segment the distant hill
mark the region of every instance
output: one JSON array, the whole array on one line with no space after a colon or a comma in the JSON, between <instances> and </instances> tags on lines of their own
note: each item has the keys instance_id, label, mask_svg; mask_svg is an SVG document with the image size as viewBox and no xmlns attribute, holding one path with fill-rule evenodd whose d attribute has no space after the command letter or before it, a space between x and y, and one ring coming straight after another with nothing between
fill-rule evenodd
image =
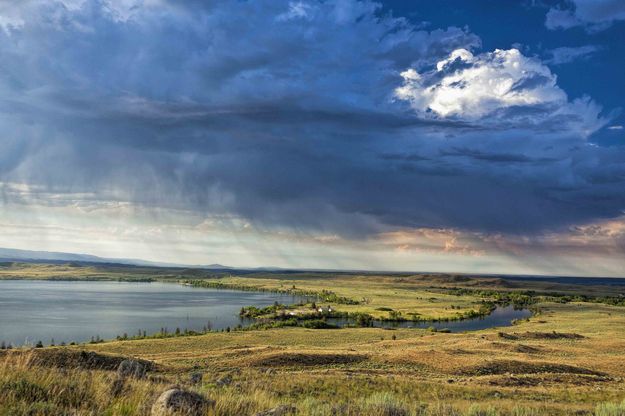
<instances>
[{"instance_id":1,"label":"distant hill","mask_svg":"<svg viewBox=\"0 0 625 416\"><path fill-rule=\"evenodd\" d=\"M195 265L148 261L149 260L118 258L106 258L92 255L61 252L39 251L25 250L0 247L0 262L39 263L50 263L54 264L73 263L84 266L89 265L96 265L142 267L155 267L185 269L184 272L207 270L213 272L245 274L262 273L290 274L307 273L359 274L370 275L385 274L399 276L403 276L415 274L446 277L451 276L455 279L465 279L469 277L475 277L490 278L509 281L542 281L554 283L585 285L620 285L625 286L625 278L605 277L562 276L489 274L429 272L425 271L388 271L333 269L262 267L232 267L216 263L205 265ZM510 283L502 280L498 284L505 285Z\"/></svg>"},{"instance_id":2,"label":"distant hill","mask_svg":"<svg viewBox=\"0 0 625 416\"><path fill-rule=\"evenodd\" d=\"M36 251L6 248L0 248L0 261L5 262L34 262L38 263L45 262L55 262L101 263L112 264L159 267L194 267L212 269L229 269L229 267L218 264L213 264L205 266L192 266L180 264L147 261L138 259L105 258L92 255L60 252Z\"/></svg>"}]
</instances>

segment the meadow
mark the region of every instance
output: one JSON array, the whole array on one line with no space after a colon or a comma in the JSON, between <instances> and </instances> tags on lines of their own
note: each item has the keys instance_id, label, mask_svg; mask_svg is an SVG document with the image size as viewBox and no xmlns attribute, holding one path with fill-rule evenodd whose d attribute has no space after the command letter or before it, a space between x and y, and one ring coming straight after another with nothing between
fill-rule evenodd
<instances>
[{"instance_id":1,"label":"meadow","mask_svg":"<svg viewBox=\"0 0 625 416\"><path fill-rule=\"evenodd\" d=\"M346 328L341 329L271 328L107 342L60 347L0 350L0 415L147 415L159 394L173 384L215 401L205 414L220 415L294 414L299 415L516 415L625 415L625 309L622 305L622 287L565 285L456 275L389 275L334 273L281 273L187 272L183 270L148 270L124 267L63 265L11 265L1 267L0 278L142 279L150 278L253 290L298 291L321 294L338 301L330 305L337 310L370 314L377 318L387 318L391 310L405 317L453 319L470 311L476 311L486 302L526 302L535 315L512 326L463 333L451 333L414 329ZM121 360L131 358L151 363L146 377L126 379L121 387L116 371Z\"/></svg>"}]
</instances>

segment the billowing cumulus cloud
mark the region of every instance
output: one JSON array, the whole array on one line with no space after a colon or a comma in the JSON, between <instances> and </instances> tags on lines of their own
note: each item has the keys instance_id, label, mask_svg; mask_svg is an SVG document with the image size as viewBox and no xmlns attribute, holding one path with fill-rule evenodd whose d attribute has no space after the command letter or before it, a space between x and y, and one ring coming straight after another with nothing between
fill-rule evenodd
<instances>
[{"instance_id":1,"label":"billowing cumulus cloud","mask_svg":"<svg viewBox=\"0 0 625 416\"><path fill-rule=\"evenodd\" d=\"M264 236L314 240L316 244L356 243L400 230L448 230L437 237L449 253L472 255L484 252L462 237L474 233L505 235L538 235L620 216L625 205L625 153L619 148L609 149L592 145L586 139L609 119L589 97L569 97L545 63L514 49L480 52L480 38L465 29L452 27L420 29L405 19L384 13L378 4L370 1L195 1L35 0L0 4L0 182L11 185L0 189L3 219L10 209L22 225L70 221L73 237L81 226L115 237L125 228L115 218L154 225L158 216L172 224L162 238L182 250L187 230L194 235L194 252L201 252L202 242L215 251L224 240L212 240L212 233L231 234L256 248ZM228 224L213 229L198 225L226 217ZM68 220L78 210L80 221ZM148 242L152 232L140 231ZM267 253L257 253L260 264Z\"/></svg>"},{"instance_id":2,"label":"billowing cumulus cloud","mask_svg":"<svg viewBox=\"0 0 625 416\"><path fill-rule=\"evenodd\" d=\"M479 121L491 125L502 124L529 127L551 126L555 123L586 136L600 128L605 122L599 118L600 108L589 99L584 98L569 102L566 93L558 87L556 76L538 59L525 57L518 49L498 50L476 56L466 49L457 49L444 59L437 62L434 69L420 73L411 68L401 73L405 84L395 90L396 97L407 101L422 116L475 122Z\"/></svg>"}]
</instances>

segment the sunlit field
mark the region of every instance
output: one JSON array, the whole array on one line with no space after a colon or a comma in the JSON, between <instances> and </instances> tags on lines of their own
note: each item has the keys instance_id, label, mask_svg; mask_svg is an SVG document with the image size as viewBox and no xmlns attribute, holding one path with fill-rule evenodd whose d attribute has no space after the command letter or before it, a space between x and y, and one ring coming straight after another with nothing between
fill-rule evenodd
<instances>
[{"instance_id":1,"label":"sunlit field","mask_svg":"<svg viewBox=\"0 0 625 416\"><path fill-rule=\"evenodd\" d=\"M535 284L537 291L527 292L530 283L494 279L438 275L384 276L313 274L263 276L201 278L206 283L256 290L282 290L333 293L342 303L351 298L359 304L329 303L338 311L356 311L386 318L390 309L430 317L449 317L482 304L524 294L534 313L529 319L516 322L511 326L464 333L433 332L426 329L393 329L367 328L315 329L292 327L212 332L193 336L176 335L124 341L110 341L60 347L18 348L2 351L0 415L75 414L148 415L159 394L174 384L214 401L202 414L229 415L254 415L274 408L299 415L566 415L571 414L622 415L625 395L625 331L625 307L606 303L605 292L614 292L611 288ZM125 379L121 388L117 367L127 357L151 363L145 377ZM143 272L74 268L72 278L143 278ZM575 293L597 293L593 299L575 300ZM180 282L199 277L180 275ZM171 274L161 274L158 279L174 279ZM58 266L56 277L62 276L64 266ZM30 277L37 267L24 275Z\"/></svg>"}]
</instances>

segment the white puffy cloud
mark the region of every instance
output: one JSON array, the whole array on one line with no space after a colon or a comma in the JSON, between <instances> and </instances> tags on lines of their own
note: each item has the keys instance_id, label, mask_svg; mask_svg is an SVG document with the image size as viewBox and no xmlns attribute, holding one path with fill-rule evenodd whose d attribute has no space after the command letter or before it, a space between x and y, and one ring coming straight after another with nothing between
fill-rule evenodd
<instances>
[{"instance_id":1,"label":"white puffy cloud","mask_svg":"<svg viewBox=\"0 0 625 416\"><path fill-rule=\"evenodd\" d=\"M518 49L500 50L476 55L465 49L456 49L446 58L438 62L435 68L421 73L412 68L401 73L405 83L394 91L398 99L407 101L418 114L431 117L521 127L534 127L550 129L557 120L561 128L565 127L586 137L605 123L599 116L600 108L589 99L585 98L569 101L567 95L557 84L557 77L540 60L524 56Z\"/></svg>"},{"instance_id":2,"label":"white puffy cloud","mask_svg":"<svg viewBox=\"0 0 625 416\"><path fill-rule=\"evenodd\" d=\"M556 7L551 8L547 14L545 24L547 28L552 30L561 29L567 29L578 26L583 26L589 31L598 31L603 30L611 26L614 22L625 20L625 2L621 0L569 0Z\"/></svg>"},{"instance_id":3,"label":"white puffy cloud","mask_svg":"<svg viewBox=\"0 0 625 416\"><path fill-rule=\"evenodd\" d=\"M539 62L525 57L517 49L499 50L479 56L475 56L465 49L459 49L452 52L449 57L437 63L435 71L421 75L412 69L402 73L406 85L397 89L396 93L399 98L409 100L415 109L421 112L431 111L441 117L457 117L469 120L476 120L484 117L499 109L508 107L534 105L546 103L559 103L567 99L565 93L556 86L556 80L549 70ZM525 89L521 84L528 79L539 81Z\"/></svg>"}]
</instances>

